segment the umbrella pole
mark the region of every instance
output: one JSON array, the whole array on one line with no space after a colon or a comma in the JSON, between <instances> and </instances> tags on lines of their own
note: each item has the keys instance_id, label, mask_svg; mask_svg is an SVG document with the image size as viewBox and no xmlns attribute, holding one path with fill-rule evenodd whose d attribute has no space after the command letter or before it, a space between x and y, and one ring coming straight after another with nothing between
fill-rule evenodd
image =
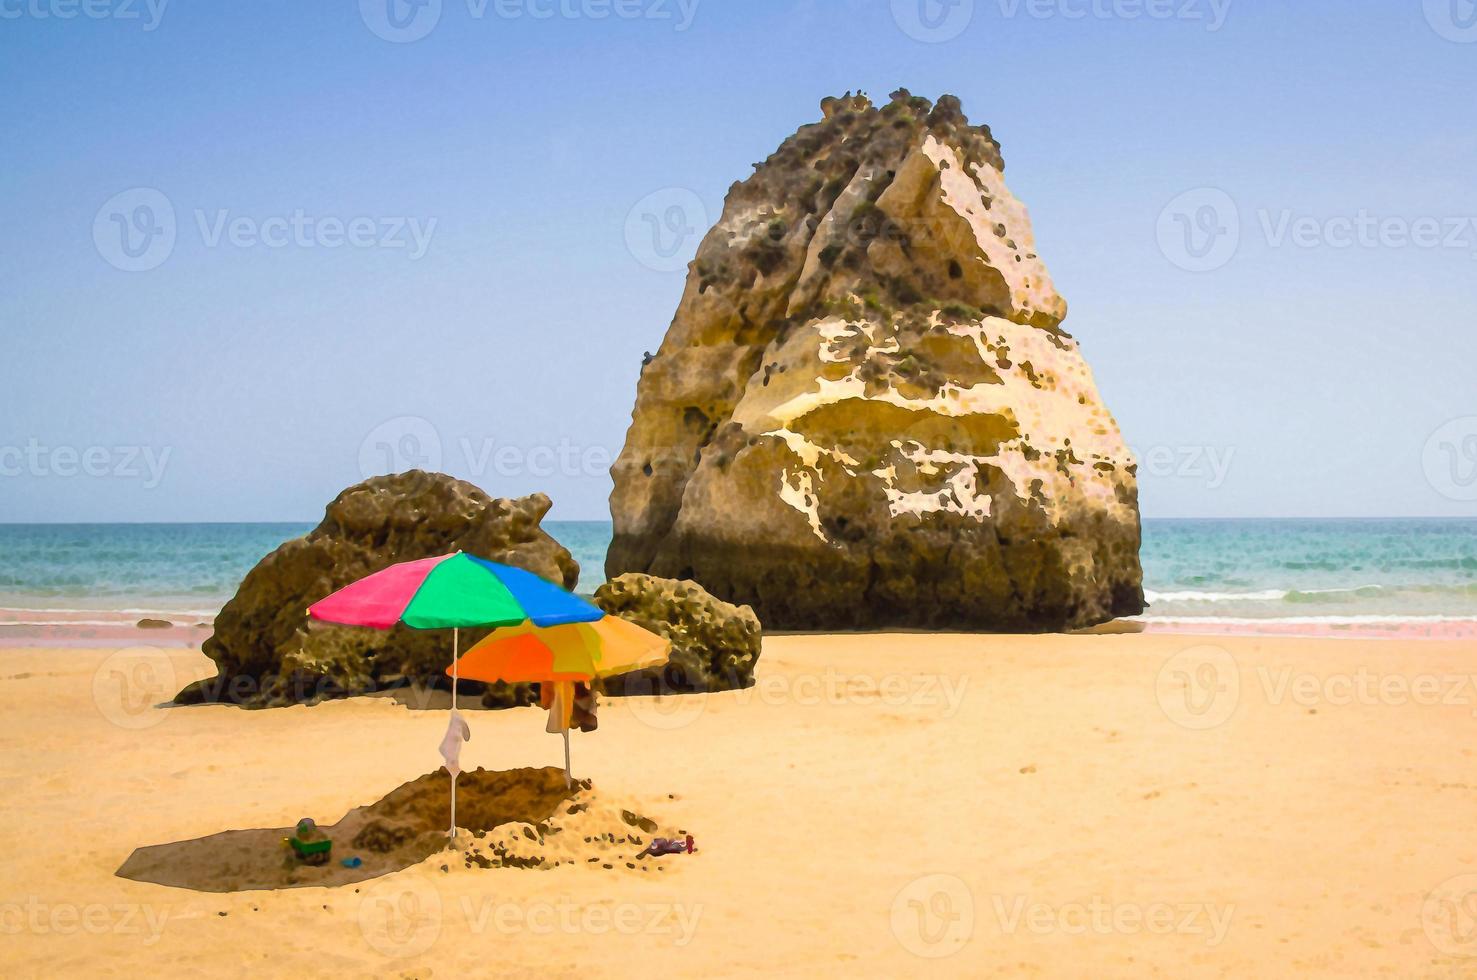
<instances>
[{"instance_id":1,"label":"umbrella pole","mask_svg":"<svg viewBox=\"0 0 1477 980\"><path fill-rule=\"evenodd\" d=\"M458 663L459 628L454 628L453 635L453 671L452 712L454 716L457 708ZM456 789L457 773L453 772L452 777L450 800L450 824L449 837L454 839L456 835Z\"/></svg>"},{"instance_id":2,"label":"umbrella pole","mask_svg":"<svg viewBox=\"0 0 1477 980\"><path fill-rule=\"evenodd\" d=\"M566 788L572 787L572 781L570 761L570 747L569 732L566 727L563 731L564 751L566 775Z\"/></svg>"}]
</instances>

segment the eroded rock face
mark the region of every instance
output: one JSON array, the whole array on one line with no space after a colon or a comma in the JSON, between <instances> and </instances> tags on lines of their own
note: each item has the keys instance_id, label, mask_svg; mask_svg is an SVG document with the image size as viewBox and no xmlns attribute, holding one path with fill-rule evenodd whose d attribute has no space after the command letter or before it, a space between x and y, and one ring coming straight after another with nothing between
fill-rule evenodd
<instances>
[{"instance_id":1,"label":"eroded rock face","mask_svg":"<svg viewBox=\"0 0 1477 980\"><path fill-rule=\"evenodd\" d=\"M608 576L634 571L695 580L722 599L751 605L770 628L954 627L1023 630L1070 628L1143 611L1135 464L1074 340L1060 327L1067 310L1035 248L1027 211L1005 186L1000 150L987 128L970 126L951 95L933 104L900 91L880 110L862 96L825 100L823 121L802 128L746 180L731 187L721 218L700 245L676 314L658 354L644 369L627 442L615 466Z\"/></svg>"},{"instance_id":2,"label":"eroded rock face","mask_svg":"<svg viewBox=\"0 0 1477 980\"><path fill-rule=\"evenodd\" d=\"M696 583L632 573L621 575L599 586L592 600L605 612L628 620L669 640L673 648L667 665L604 680L603 689L610 694L642 694L740 689L750 687L761 649L762 629L754 611L746 606L735 606L714 597Z\"/></svg>"},{"instance_id":3,"label":"eroded rock face","mask_svg":"<svg viewBox=\"0 0 1477 980\"><path fill-rule=\"evenodd\" d=\"M286 542L256 565L216 618L213 632L202 651L217 664L219 676L187 687L177 701L226 701L254 706L293 703L374 690L407 681L429 686L445 686L452 639L450 630L421 631L398 627L388 631L338 626L307 620L307 606L344 586L394 563L461 551L528 570L571 589L580 570L569 552L539 527L552 503L542 493L514 500L492 498L473 485L442 474L412 471L371 479L344 490L327 508L321 524L303 537ZM490 706L528 701L527 690L492 684L487 700ZM463 650L486 632L462 630Z\"/></svg>"}]
</instances>

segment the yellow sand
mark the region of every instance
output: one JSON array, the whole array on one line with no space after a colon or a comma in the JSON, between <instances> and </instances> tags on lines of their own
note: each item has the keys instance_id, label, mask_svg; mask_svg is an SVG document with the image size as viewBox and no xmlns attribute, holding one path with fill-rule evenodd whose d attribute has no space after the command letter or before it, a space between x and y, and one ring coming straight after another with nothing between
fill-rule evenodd
<instances>
[{"instance_id":1,"label":"yellow sand","mask_svg":"<svg viewBox=\"0 0 1477 980\"><path fill-rule=\"evenodd\" d=\"M604 704L599 733L574 736L575 775L593 778L596 794L695 835L698 852L653 859L651 871L577 862L546 870L468 867L465 853L441 854L379 878L330 887L216 893L116 877L134 849L236 830L285 827L308 815L326 826L435 768L446 715L376 698L268 711L150 706L210 667L197 652L0 650L0 975L460 976L476 973L572 976L868 975L1278 975L1284 973L1434 975L1477 972L1477 876L1477 829L1476 646L1470 642L1219 638L1137 635L1002 638L906 635L769 637L755 690L673 700L625 699ZM462 765L498 769L561 765L561 745L536 709L473 713Z\"/></svg>"}]
</instances>

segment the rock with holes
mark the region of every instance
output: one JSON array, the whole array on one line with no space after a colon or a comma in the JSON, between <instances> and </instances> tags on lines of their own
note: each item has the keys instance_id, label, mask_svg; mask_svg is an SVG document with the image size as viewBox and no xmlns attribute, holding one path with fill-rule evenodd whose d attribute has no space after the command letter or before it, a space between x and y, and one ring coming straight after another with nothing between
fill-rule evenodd
<instances>
[{"instance_id":1,"label":"rock with holes","mask_svg":"<svg viewBox=\"0 0 1477 980\"><path fill-rule=\"evenodd\" d=\"M629 572L599 586L592 599L604 611L630 621L671 641L671 654L665 666L605 679L604 690L612 694L644 694L727 690L749 688L761 650L762 628L752 609L718 600L694 581L678 581Z\"/></svg>"},{"instance_id":2,"label":"rock with holes","mask_svg":"<svg viewBox=\"0 0 1477 980\"><path fill-rule=\"evenodd\" d=\"M575 585L580 570L569 552L539 527L552 502L542 493L516 499L491 498L476 486L443 474L416 471L373 478L344 490L327 507L323 521L306 535L286 542L252 568L215 620L213 634L203 645L203 653L217 664L218 676L189 685L175 697L180 702L223 701L255 707L314 701L411 683L424 695L428 687L447 685L444 669L451 661L452 631L397 628L385 631L332 625L307 619L307 606L338 589L392 564L461 550L531 571L570 589ZM483 702L495 707L530 701L526 685L512 688L502 684L486 686ZM487 631L461 630L464 649Z\"/></svg>"},{"instance_id":3,"label":"rock with holes","mask_svg":"<svg viewBox=\"0 0 1477 980\"><path fill-rule=\"evenodd\" d=\"M641 375L632 426L615 468L608 576L633 571L695 580L721 599L751 605L769 628L950 627L1041 631L1082 626L1143 611L1135 464L1073 338L1061 328L1067 310L1035 248L1027 211L1005 186L1000 148L986 127L971 126L951 95L933 104L900 90L880 109L861 95L823 101L823 120L803 127L728 195L721 219L701 243L665 342Z\"/></svg>"}]
</instances>

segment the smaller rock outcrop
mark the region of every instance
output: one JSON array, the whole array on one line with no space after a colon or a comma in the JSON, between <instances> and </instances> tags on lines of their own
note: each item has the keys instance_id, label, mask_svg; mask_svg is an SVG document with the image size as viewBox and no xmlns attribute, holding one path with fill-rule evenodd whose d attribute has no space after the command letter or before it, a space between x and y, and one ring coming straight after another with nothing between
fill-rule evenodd
<instances>
[{"instance_id":1,"label":"smaller rock outcrop","mask_svg":"<svg viewBox=\"0 0 1477 980\"><path fill-rule=\"evenodd\" d=\"M604 690L610 694L640 694L715 691L748 688L753 682L753 673L760 654L762 634L761 624L750 606L737 606L717 599L695 582L660 578L640 573L627 573L608 581L597 589L592 600L605 612L622 617L671 641L672 653L668 665L604 680Z\"/></svg>"},{"instance_id":2,"label":"smaller rock outcrop","mask_svg":"<svg viewBox=\"0 0 1477 980\"><path fill-rule=\"evenodd\" d=\"M552 503L541 493L513 500L490 497L474 485L443 474L415 471L373 478L344 490L326 509L324 520L305 536L288 541L260 561L246 576L239 589L214 620L214 634L203 643L203 652L217 664L218 676L189 685L176 696L176 702L224 701L254 707L316 701L406 684L445 686L452 639L450 630L421 631L400 627L386 631L332 625L308 620L308 605L355 581L392 564L459 551L522 568L572 589L580 571L570 552L541 529L540 523ZM527 686L490 685L483 702L499 706L529 701ZM463 650L486 632L462 630Z\"/></svg>"}]
</instances>

